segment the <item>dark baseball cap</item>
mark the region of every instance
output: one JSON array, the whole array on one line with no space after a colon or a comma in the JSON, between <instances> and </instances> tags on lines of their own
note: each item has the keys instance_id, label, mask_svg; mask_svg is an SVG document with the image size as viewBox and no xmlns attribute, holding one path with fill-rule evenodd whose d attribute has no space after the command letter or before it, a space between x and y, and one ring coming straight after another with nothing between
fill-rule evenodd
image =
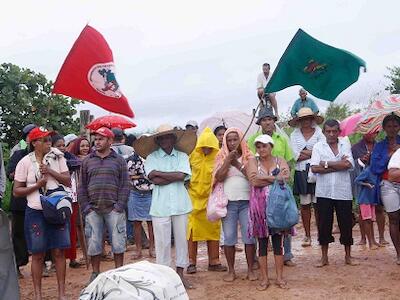
<instances>
[{"instance_id":1,"label":"dark baseball cap","mask_svg":"<svg viewBox=\"0 0 400 300\"><path fill-rule=\"evenodd\" d=\"M111 129L111 130L116 138L120 138L124 136L124 132L121 128L115 127Z\"/></svg>"}]
</instances>

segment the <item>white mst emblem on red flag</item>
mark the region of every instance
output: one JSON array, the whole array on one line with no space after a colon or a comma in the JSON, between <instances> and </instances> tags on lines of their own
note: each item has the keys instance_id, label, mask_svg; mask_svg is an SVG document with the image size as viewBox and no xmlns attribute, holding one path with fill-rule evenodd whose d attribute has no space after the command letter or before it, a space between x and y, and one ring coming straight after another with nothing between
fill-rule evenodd
<instances>
[{"instance_id":1,"label":"white mst emblem on red flag","mask_svg":"<svg viewBox=\"0 0 400 300\"><path fill-rule=\"evenodd\" d=\"M91 86L98 92L106 96L116 98L121 98L122 94L119 88L119 85L116 79L115 72L115 66L113 62L105 63L96 64L92 66L88 73L88 80Z\"/></svg>"}]
</instances>

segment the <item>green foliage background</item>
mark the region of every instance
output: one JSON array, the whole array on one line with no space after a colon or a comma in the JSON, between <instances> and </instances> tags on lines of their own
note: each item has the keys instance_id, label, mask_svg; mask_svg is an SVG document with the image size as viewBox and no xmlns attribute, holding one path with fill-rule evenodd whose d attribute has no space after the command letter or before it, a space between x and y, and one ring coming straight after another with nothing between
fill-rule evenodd
<instances>
[{"instance_id":1,"label":"green foliage background","mask_svg":"<svg viewBox=\"0 0 400 300\"><path fill-rule=\"evenodd\" d=\"M32 123L58 131L63 134L79 132L79 119L75 118L77 111L74 107L81 102L72 98L56 95L51 93L53 82L46 79L44 75L25 68L9 63L4 63L0 65L0 130L2 134L1 138L2 142L7 144L11 148L21 137L21 130L26 125Z\"/></svg>"}]
</instances>

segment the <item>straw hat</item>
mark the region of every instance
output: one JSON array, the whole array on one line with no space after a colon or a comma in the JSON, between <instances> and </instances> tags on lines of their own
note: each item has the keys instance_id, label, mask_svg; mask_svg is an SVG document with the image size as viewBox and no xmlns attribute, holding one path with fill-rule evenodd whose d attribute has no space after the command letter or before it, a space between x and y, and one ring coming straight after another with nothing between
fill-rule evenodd
<instances>
[{"instance_id":1,"label":"straw hat","mask_svg":"<svg viewBox=\"0 0 400 300\"><path fill-rule=\"evenodd\" d=\"M137 154L142 157L145 158L151 153L160 148L155 139L161 136L173 134L176 138L176 142L174 146L176 150L184 152L189 155L194 149L196 144L197 138L196 132L192 130L187 130L177 129L172 126L168 124L163 124L158 127L155 134L148 136L143 135L138 139L134 143L134 149Z\"/></svg>"},{"instance_id":2,"label":"straw hat","mask_svg":"<svg viewBox=\"0 0 400 300\"><path fill-rule=\"evenodd\" d=\"M288 121L289 126L293 127L297 127L299 123L300 120L309 117L313 117L314 121L319 125L323 123L324 122L324 118L321 116L313 113L313 111L308 107L304 107L300 109L297 115L297 117L294 117L292 120Z\"/></svg>"}]
</instances>

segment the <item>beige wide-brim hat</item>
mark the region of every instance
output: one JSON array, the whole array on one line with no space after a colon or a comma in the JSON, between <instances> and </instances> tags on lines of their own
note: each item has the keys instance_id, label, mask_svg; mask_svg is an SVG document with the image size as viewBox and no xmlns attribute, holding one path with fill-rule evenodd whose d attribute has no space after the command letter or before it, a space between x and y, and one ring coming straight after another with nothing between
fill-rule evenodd
<instances>
[{"instance_id":1,"label":"beige wide-brim hat","mask_svg":"<svg viewBox=\"0 0 400 300\"><path fill-rule=\"evenodd\" d=\"M156 142L156 138L165 135L171 134L176 136L176 142L174 146L176 150L184 152L189 155L194 149L196 145L197 139L196 131L192 130L174 129L172 125L167 124L163 124L158 127L155 134L148 136L143 135L138 139L134 143L134 149L137 154L142 157L145 158L151 153L160 148Z\"/></svg>"},{"instance_id":2,"label":"beige wide-brim hat","mask_svg":"<svg viewBox=\"0 0 400 300\"><path fill-rule=\"evenodd\" d=\"M313 117L314 121L319 125L323 123L324 122L324 118L322 116L312 113L314 112L310 109L312 108L304 107L300 109L297 115L297 117L294 117L292 120L288 121L289 126L293 127L297 127L299 125L299 121L302 119L309 117Z\"/></svg>"}]
</instances>

